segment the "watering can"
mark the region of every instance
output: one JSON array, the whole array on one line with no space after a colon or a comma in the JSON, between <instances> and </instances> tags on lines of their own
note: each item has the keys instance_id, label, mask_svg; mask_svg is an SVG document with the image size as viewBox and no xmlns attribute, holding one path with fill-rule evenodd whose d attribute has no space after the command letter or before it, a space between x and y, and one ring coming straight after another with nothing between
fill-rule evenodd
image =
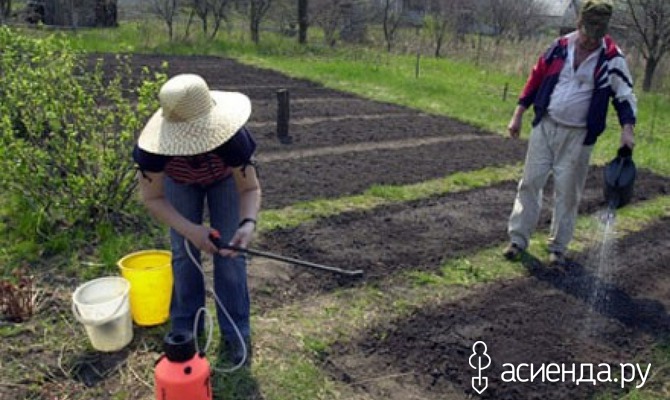
<instances>
[{"instance_id":1,"label":"watering can","mask_svg":"<svg viewBox=\"0 0 670 400\"><path fill-rule=\"evenodd\" d=\"M634 184L636 176L636 166L632 159L632 149L627 146L623 146L617 151L617 156L606 165L604 171L604 197L609 209L613 210L621 207L629 203L633 195Z\"/></svg>"}]
</instances>

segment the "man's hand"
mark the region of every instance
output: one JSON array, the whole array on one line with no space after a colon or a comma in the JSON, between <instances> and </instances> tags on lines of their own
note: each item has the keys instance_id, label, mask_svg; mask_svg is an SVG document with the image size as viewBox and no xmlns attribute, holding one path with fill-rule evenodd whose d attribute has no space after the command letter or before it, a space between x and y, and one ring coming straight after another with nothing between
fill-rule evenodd
<instances>
[{"instance_id":1,"label":"man's hand","mask_svg":"<svg viewBox=\"0 0 670 400\"><path fill-rule=\"evenodd\" d=\"M630 148L631 149L633 149L635 145L634 138L634 132L633 125L627 124L622 127L621 138L621 146L626 146Z\"/></svg>"},{"instance_id":2,"label":"man's hand","mask_svg":"<svg viewBox=\"0 0 670 400\"><path fill-rule=\"evenodd\" d=\"M509 134L511 138L516 139L519 137L522 126L523 116L524 111L525 112L526 108L520 105L519 104L516 108L507 128Z\"/></svg>"},{"instance_id":3,"label":"man's hand","mask_svg":"<svg viewBox=\"0 0 670 400\"><path fill-rule=\"evenodd\" d=\"M509 123L507 128L509 134L511 138L516 139L519 137L521 128L522 126L522 117L521 115L517 115L515 114L511 119Z\"/></svg>"}]
</instances>

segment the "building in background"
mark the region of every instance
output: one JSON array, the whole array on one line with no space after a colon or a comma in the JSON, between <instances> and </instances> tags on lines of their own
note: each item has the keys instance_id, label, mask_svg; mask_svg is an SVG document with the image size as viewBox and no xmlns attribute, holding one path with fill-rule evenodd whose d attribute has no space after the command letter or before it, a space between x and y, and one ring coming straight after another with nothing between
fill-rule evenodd
<instances>
[{"instance_id":1,"label":"building in background","mask_svg":"<svg viewBox=\"0 0 670 400\"><path fill-rule=\"evenodd\" d=\"M117 0L28 0L26 8L26 21L33 23L42 23L49 25L63 27L106 27L117 26L118 22L117 11Z\"/></svg>"},{"instance_id":2,"label":"building in background","mask_svg":"<svg viewBox=\"0 0 670 400\"><path fill-rule=\"evenodd\" d=\"M547 27L548 29L556 31L560 34L564 34L572 31L575 29L579 8L581 4L581 0L535 0L539 5L539 14L543 25Z\"/></svg>"}]
</instances>

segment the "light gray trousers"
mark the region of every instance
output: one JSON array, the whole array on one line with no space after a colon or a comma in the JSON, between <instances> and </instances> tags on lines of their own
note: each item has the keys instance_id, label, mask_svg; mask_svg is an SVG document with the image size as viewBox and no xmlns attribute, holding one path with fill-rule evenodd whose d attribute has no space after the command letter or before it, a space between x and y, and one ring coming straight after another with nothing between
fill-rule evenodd
<instances>
[{"instance_id":1,"label":"light gray trousers","mask_svg":"<svg viewBox=\"0 0 670 400\"><path fill-rule=\"evenodd\" d=\"M589 168L589 160L593 146L584 146L583 142L586 134L586 128L573 128L558 124L546 115L542 120L531 132L522 179L520 180L512 212L509 219L508 230L510 241L524 249L528 247L530 238L537 225L542 205L543 189L550 173L554 175L554 198L552 218L549 236L549 250L553 252L565 252L573 236L579 204Z\"/></svg>"}]
</instances>

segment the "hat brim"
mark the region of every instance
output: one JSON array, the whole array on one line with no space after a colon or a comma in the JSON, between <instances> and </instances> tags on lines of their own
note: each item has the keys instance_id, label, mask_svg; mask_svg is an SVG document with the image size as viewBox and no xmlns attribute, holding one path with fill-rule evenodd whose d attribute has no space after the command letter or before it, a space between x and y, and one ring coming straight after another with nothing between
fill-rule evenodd
<instances>
[{"instance_id":1,"label":"hat brim","mask_svg":"<svg viewBox=\"0 0 670 400\"><path fill-rule=\"evenodd\" d=\"M143 150L155 154L173 156L185 156L205 153L218 147L230 139L249 119L251 112L251 101L246 95L237 92L209 91L214 104L210 112L198 118L183 122L168 121L163 117L161 108L151 117L138 138L138 146Z\"/></svg>"}]
</instances>

